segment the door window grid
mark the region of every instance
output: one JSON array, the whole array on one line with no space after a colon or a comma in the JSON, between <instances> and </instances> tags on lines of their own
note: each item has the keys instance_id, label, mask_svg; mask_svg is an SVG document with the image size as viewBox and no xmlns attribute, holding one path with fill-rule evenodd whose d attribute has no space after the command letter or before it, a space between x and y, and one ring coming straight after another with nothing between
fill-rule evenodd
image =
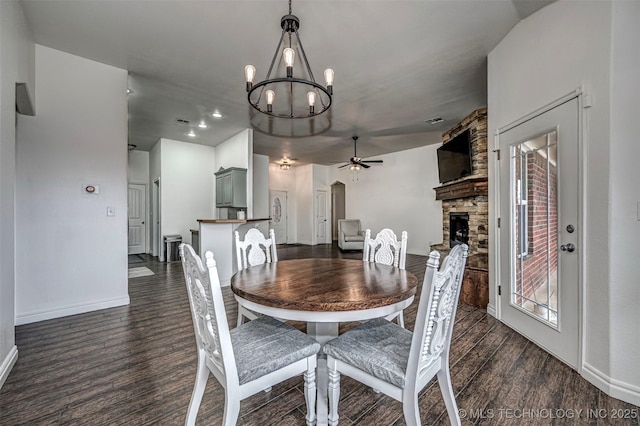
<instances>
[{"instance_id":1,"label":"door window grid","mask_svg":"<svg viewBox=\"0 0 640 426\"><path fill-rule=\"evenodd\" d=\"M556 150L557 135L555 130L547 134L512 146L511 151L511 158L513 174L512 214L514 219L513 246L514 250L515 276L511 297L511 303L541 319L554 327L558 326L557 297L557 175Z\"/></svg>"}]
</instances>

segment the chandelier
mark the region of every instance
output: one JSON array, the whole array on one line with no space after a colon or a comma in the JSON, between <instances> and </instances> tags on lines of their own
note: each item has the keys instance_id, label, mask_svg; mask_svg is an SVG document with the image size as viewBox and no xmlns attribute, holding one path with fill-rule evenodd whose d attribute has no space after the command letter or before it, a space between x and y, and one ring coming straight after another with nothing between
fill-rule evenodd
<instances>
[{"instance_id":1,"label":"chandelier","mask_svg":"<svg viewBox=\"0 0 640 426\"><path fill-rule=\"evenodd\" d=\"M334 73L333 69L325 69L324 74L326 87L316 83L298 34L300 23L298 17L292 15L291 0L289 0L289 14L282 17L281 22L282 34L264 81L253 84L256 70L252 64L245 67L246 87L248 101L251 106L260 112L273 117L282 118L309 118L322 114L330 108L332 100ZM297 55L301 59L297 61L303 64L294 70ZM284 46L280 56L280 49ZM271 76L274 71L274 77Z\"/></svg>"}]
</instances>

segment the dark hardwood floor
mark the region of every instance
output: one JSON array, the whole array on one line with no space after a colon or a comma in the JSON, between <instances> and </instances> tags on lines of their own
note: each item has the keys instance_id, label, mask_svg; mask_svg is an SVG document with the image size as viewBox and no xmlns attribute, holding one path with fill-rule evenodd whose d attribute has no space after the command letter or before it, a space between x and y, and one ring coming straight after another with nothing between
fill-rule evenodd
<instances>
[{"instance_id":1,"label":"dark hardwood floor","mask_svg":"<svg viewBox=\"0 0 640 426\"><path fill-rule=\"evenodd\" d=\"M195 342L186 292L180 263L162 264L147 255L147 261L129 266L150 268L156 275L129 279L131 305L16 327L19 358L0 393L0 425L183 425L195 376L196 364ZM461 305L458 310L451 351L451 371L454 390L464 424L492 425L535 424L639 425L638 408L607 396L562 363L479 309ZM276 386L268 393L262 392L242 402L238 425L304 425L303 382L301 376ZM404 425L401 404L343 376L340 407L340 423L344 425ZM433 381L420 395L420 405L423 425L449 425L438 385ZM210 377L198 416L198 424L221 424L224 392L214 377ZM277 247L279 259L302 257L336 257L361 258L361 252L341 253L333 246L281 246ZM408 255L406 268L416 274L421 284L427 257ZM237 306L229 289L224 288L229 325L236 323ZM413 329L417 307L415 303L405 311L406 328ZM342 324L342 332L354 324Z\"/></svg>"}]
</instances>

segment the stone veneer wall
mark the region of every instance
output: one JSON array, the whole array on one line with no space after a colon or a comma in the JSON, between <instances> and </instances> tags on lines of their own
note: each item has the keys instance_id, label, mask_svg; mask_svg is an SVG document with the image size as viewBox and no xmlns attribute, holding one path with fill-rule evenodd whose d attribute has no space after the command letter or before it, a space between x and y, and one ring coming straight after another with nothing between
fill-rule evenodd
<instances>
[{"instance_id":1,"label":"stone veneer wall","mask_svg":"<svg viewBox=\"0 0 640 426\"><path fill-rule=\"evenodd\" d=\"M443 251L448 251L450 234L449 225L449 212L469 213L469 255L481 253L488 254L488 195L475 196L442 201L443 213L443 243L433 248ZM464 178L443 184L443 186L473 178L488 178L487 128L487 108L482 108L473 112L454 127L443 134L443 144L469 128L470 132L472 154L472 174Z\"/></svg>"}]
</instances>

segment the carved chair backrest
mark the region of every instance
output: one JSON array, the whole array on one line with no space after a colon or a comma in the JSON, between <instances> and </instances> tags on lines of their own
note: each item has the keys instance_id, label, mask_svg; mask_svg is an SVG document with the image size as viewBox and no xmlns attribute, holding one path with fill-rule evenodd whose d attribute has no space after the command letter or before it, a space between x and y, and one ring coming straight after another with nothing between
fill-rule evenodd
<instances>
[{"instance_id":1,"label":"carved chair backrest","mask_svg":"<svg viewBox=\"0 0 640 426\"><path fill-rule=\"evenodd\" d=\"M238 381L237 369L231 342L228 323L215 260L211 251L206 251L206 269L203 265L202 261L189 244L181 244L179 247L194 327L197 349L204 353L209 368L214 375L223 385Z\"/></svg>"},{"instance_id":2,"label":"carved chair backrest","mask_svg":"<svg viewBox=\"0 0 640 426\"><path fill-rule=\"evenodd\" d=\"M462 280L468 252L468 247L465 243L454 247L443 262L442 269L438 271L440 255L437 251L432 251L428 260L421 294L407 369L407 378L415 378L430 365L439 359L444 360L444 365L448 365L449 350L454 322Z\"/></svg>"},{"instance_id":3,"label":"carved chair backrest","mask_svg":"<svg viewBox=\"0 0 640 426\"><path fill-rule=\"evenodd\" d=\"M395 233L390 229L384 229L379 232L373 240L371 237L371 232L368 228L365 233L363 256L364 261L379 263L388 265L392 265L401 269L405 270L407 243L407 232L403 231L401 235L401 240L398 241Z\"/></svg>"},{"instance_id":4,"label":"carved chair backrest","mask_svg":"<svg viewBox=\"0 0 640 426\"><path fill-rule=\"evenodd\" d=\"M242 270L248 267L266 263L277 262L277 257L275 237L275 232L271 228L269 232L269 238L265 238L260 230L253 228L246 232L244 241L240 240L238 231L235 231L236 255L237 261L237 269Z\"/></svg>"}]
</instances>

